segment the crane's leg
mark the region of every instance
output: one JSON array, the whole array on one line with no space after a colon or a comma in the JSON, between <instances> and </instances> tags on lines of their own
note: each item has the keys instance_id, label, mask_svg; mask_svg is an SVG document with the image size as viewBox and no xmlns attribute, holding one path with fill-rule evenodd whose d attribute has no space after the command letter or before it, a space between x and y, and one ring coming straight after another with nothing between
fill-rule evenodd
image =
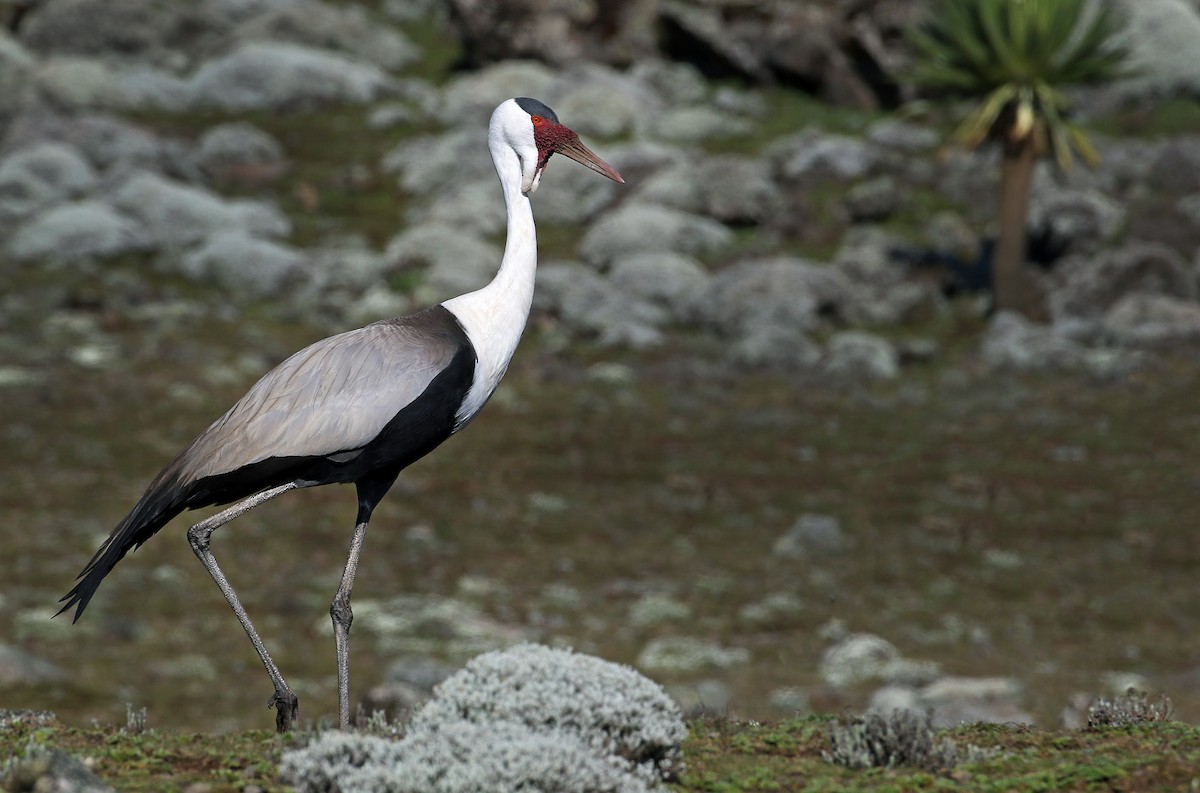
<instances>
[{"instance_id":1,"label":"crane's leg","mask_svg":"<svg viewBox=\"0 0 1200 793\"><path fill-rule=\"evenodd\" d=\"M355 527L346 564L341 581L330 608L330 612L334 630L338 672L339 721L341 729L348 729L350 712L349 701L349 677L348 638L353 616L351 605L351 594L367 527L374 509L398 477L398 470L378 473L373 477L360 480L356 483L359 504Z\"/></svg>"},{"instance_id":2,"label":"crane's leg","mask_svg":"<svg viewBox=\"0 0 1200 793\"><path fill-rule=\"evenodd\" d=\"M364 520L356 524L348 557L341 581L330 608L330 612L335 634L335 646L337 661L339 717L340 728L345 730L349 728L349 681L348 636L353 617L350 599L362 547L368 522Z\"/></svg>"},{"instance_id":3,"label":"crane's leg","mask_svg":"<svg viewBox=\"0 0 1200 793\"><path fill-rule=\"evenodd\" d=\"M191 527L188 532L188 538L194 552L216 582L254 646L275 687L275 693L268 701L268 707L276 708L276 724L278 733L290 731L298 716L298 699L287 684L273 661L232 586L218 565L210 549L211 536L215 530L262 503L298 486L293 482L264 491L241 501L229 508Z\"/></svg>"}]
</instances>

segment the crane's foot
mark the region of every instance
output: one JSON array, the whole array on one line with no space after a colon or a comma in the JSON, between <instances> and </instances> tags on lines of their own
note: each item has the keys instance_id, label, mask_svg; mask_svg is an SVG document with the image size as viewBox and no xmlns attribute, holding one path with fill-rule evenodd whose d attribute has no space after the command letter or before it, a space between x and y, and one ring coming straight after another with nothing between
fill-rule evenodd
<instances>
[{"instance_id":1,"label":"crane's foot","mask_svg":"<svg viewBox=\"0 0 1200 793\"><path fill-rule=\"evenodd\" d=\"M299 707L298 698L290 689L277 689L268 701L268 707L276 709L276 727L278 733L285 733L291 731L297 720Z\"/></svg>"}]
</instances>

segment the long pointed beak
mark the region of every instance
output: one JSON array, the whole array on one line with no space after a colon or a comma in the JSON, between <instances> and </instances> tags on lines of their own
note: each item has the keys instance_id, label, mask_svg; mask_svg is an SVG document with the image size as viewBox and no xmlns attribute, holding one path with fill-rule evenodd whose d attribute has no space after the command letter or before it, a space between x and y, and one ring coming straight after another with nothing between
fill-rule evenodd
<instances>
[{"instance_id":1,"label":"long pointed beak","mask_svg":"<svg viewBox=\"0 0 1200 793\"><path fill-rule=\"evenodd\" d=\"M624 184L624 180L618 172L600 158L580 141L577 134L573 133L557 146L554 151L570 158L596 172L616 182Z\"/></svg>"}]
</instances>

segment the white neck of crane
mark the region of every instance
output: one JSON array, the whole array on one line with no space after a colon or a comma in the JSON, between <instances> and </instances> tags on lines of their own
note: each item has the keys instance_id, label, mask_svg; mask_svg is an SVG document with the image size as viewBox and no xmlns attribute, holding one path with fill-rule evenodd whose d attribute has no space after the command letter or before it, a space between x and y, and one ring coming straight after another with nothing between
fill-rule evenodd
<instances>
[{"instance_id":1,"label":"white neck of crane","mask_svg":"<svg viewBox=\"0 0 1200 793\"><path fill-rule=\"evenodd\" d=\"M520 160L512 148L491 135L489 139L493 160L503 188L507 212L507 237L503 259L498 273L490 283L481 289L444 301L443 306L456 316L474 347L477 359L474 381L456 416L456 430L466 424L486 403L504 374L515 351L529 314L533 296L537 257L535 227L529 198L521 191L522 169Z\"/></svg>"}]
</instances>

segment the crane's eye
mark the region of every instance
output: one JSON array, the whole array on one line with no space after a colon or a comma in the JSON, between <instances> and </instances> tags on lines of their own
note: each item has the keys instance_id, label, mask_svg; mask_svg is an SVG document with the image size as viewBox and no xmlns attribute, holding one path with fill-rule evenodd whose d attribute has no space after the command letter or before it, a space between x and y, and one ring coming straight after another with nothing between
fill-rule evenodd
<instances>
[{"instance_id":1,"label":"crane's eye","mask_svg":"<svg viewBox=\"0 0 1200 793\"><path fill-rule=\"evenodd\" d=\"M533 124L538 125L543 124L544 120L541 116L537 115L533 115L531 118Z\"/></svg>"}]
</instances>

